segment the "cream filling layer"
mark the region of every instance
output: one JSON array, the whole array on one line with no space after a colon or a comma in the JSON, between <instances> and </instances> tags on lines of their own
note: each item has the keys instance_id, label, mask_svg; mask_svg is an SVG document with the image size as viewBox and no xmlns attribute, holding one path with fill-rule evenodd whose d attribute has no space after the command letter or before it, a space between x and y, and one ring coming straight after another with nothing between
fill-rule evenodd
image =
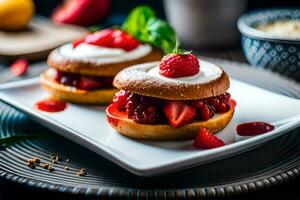
<instances>
[{"instance_id":1,"label":"cream filling layer","mask_svg":"<svg viewBox=\"0 0 300 200\"><path fill-rule=\"evenodd\" d=\"M159 66L156 66L148 71L148 74L159 78L163 80L172 81L180 83L185 83L183 82L192 83L201 83L199 84L207 83L214 80L218 79L222 74L222 72L221 68L220 68L214 64L206 61L200 60L199 59L200 65L200 69L199 73L195 74L196 75L182 77L176 78L170 78L163 76L159 74Z\"/></svg>"},{"instance_id":2,"label":"cream filling layer","mask_svg":"<svg viewBox=\"0 0 300 200\"><path fill-rule=\"evenodd\" d=\"M79 45L75 48L73 48L71 43L69 43L64 45L59 48L60 54L65 57L81 61L101 63L116 63L128 61L138 59L145 56L151 52L152 51L152 47L150 45L146 44L140 45L135 49L131 51L128 52L122 49L116 48L107 48L94 45L91 45L83 43Z\"/></svg>"}]
</instances>

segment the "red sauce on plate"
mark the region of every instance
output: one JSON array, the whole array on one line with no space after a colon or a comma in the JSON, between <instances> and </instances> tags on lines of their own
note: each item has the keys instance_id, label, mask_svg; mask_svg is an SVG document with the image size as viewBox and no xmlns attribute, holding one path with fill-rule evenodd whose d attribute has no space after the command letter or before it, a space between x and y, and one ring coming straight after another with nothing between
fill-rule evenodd
<instances>
[{"instance_id":1,"label":"red sauce on plate","mask_svg":"<svg viewBox=\"0 0 300 200\"><path fill-rule=\"evenodd\" d=\"M265 122L247 122L249 123L244 123L240 124L236 127L236 131L238 135L243 136L253 136L263 134L271 131L275 129L276 128L272 125Z\"/></svg>"},{"instance_id":2,"label":"red sauce on plate","mask_svg":"<svg viewBox=\"0 0 300 200\"><path fill-rule=\"evenodd\" d=\"M58 112L62 111L66 108L67 104L66 102L56 100L52 99L48 99L40 101L35 104L35 108L42 111L49 112Z\"/></svg>"}]
</instances>

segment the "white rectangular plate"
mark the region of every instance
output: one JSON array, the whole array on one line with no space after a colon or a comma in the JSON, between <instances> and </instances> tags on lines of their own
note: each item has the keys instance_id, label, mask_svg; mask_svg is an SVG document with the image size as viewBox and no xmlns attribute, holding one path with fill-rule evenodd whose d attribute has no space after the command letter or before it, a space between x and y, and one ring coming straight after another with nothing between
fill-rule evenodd
<instances>
[{"instance_id":1,"label":"white rectangular plate","mask_svg":"<svg viewBox=\"0 0 300 200\"><path fill-rule=\"evenodd\" d=\"M150 142L133 140L125 137L114 131L109 125L106 120L105 111L105 107L95 107L69 104L65 111L57 113L50 113L39 111L33 108L35 103L48 97L48 94L40 87L38 78L5 84L0 85L0 98L4 101L27 113L35 120L69 139L74 141L99 154L131 172L141 176L150 176L168 173L191 167L239 153L278 136L298 126L299 125L300 117L294 117L291 121L269 133L254 137L248 138L241 138L236 136L235 131L235 126L240 123L251 121L263 121L271 123L289 118L300 114L300 102L299 100L276 94L260 88L235 80L231 80L231 85L230 92L233 98L237 101L237 105L233 120L227 127L216 135L226 143L224 147L208 150L201 150L192 148L192 141L174 142Z\"/></svg>"}]
</instances>

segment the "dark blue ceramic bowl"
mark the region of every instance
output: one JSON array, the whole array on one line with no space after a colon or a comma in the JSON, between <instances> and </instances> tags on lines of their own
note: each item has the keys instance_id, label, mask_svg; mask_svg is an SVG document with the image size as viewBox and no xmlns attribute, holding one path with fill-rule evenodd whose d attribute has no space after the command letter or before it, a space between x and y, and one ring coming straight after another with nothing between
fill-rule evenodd
<instances>
[{"instance_id":1,"label":"dark blue ceramic bowl","mask_svg":"<svg viewBox=\"0 0 300 200\"><path fill-rule=\"evenodd\" d=\"M267 10L263 10L253 11L244 15L239 18L238 23L238 28L242 35L242 47L245 55L249 62L254 66L272 70L282 75L285 75L295 80L300 81L300 39L296 39L284 38L273 36L268 33L263 32L256 29L258 25L279 20L296 19L300 19L300 9L269 9Z\"/></svg>"}]
</instances>

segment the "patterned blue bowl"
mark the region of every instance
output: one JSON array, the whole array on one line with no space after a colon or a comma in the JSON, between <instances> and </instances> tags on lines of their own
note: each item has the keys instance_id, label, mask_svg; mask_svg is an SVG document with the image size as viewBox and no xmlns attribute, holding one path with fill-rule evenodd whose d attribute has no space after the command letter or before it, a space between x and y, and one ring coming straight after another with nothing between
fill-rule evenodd
<instances>
[{"instance_id":1,"label":"patterned blue bowl","mask_svg":"<svg viewBox=\"0 0 300 200\"><path fill-rule=\"evenodd\" d=\"M280 38L258 30L256 28L258 25L263 24L270 22L279 20L296 19L300 19L300 9L270 9L266 10L264 9L250 12L240 17L238 21L238 28L242 35L242 47L245 55L248 61L254 66L271 70L280 74L285 75L295 80L300 82L300 39Z\"/></svg>"}]
</instances>

